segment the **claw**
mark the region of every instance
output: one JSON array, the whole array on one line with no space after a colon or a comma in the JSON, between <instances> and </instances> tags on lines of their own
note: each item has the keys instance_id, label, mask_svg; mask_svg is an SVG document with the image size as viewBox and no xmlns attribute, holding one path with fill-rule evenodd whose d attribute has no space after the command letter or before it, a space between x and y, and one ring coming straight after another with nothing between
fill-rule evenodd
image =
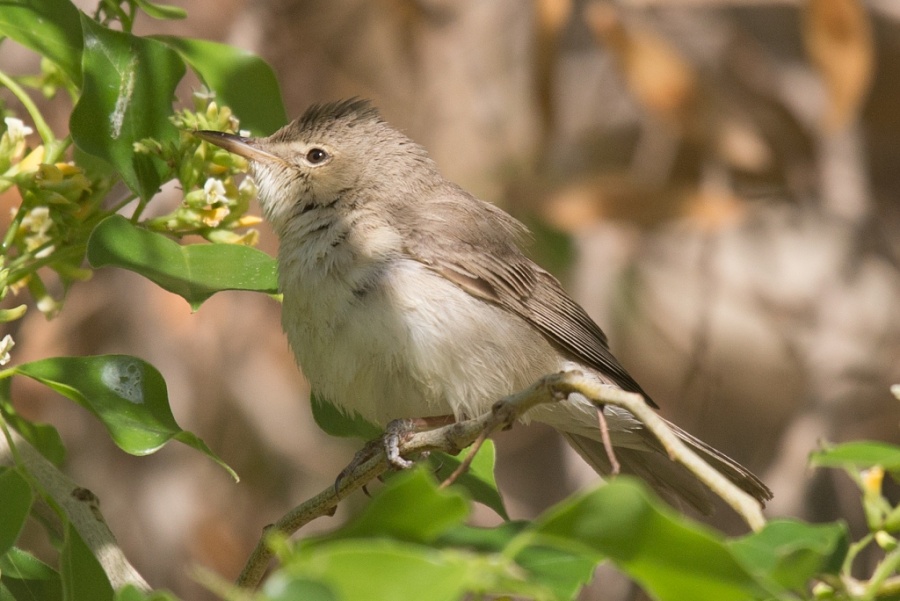
<instances>
[{"instance_id":1,"label":"claw","mask_svg":"<svg viewBox=\"0 0 900 601\"><path fill-rule=\"evenodd\" d=\"M415 431L415 425L409 420L398 419L392 421L387 425L385 433L382 439L388 462L397 469L409 469L415 463L402 457L400 453L399 446L401 438L406 434Z\"/></svg>"},{"instance_id":2,"label":"claw","mask_svg":"<svg viewBox=\"0 0 900 601\"><path fill-rule=\"evenodd\" d=\"M389 422L382 437L368 442L361 450L357 452L351 461L340 473L335 480L334 487L335 494L339 493L342 481L361 465L376 455L379 450L384 450L388 463L396 469L407 469L413 466L415 462L405 459L400 452L400 442L407 434L447 424L455 421L451 415L435 417L412 419L399 419Z\"/></svg>"}]
</instances>

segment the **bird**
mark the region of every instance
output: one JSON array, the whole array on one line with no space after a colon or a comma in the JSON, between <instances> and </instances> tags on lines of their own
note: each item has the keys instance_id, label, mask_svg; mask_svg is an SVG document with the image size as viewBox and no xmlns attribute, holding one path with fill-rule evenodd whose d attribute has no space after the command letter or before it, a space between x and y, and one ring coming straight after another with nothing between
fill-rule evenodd
<instances>
[{"instance_id":1,"label":"bird","mask_svg":"<svg viewBox=\"0 0 900 601\"><path fill-rule=\"evenodd\" d=\"M283 298L282 325L295 358L316 396L383 428L395 420L451 416L456 421L484 414L497 400L523 389L547 374L576 369L608 386L639 394L654 408L658 406L612 354L605 333L567 293L557 279L530 259L523 250L529 234L526 226L494 204L479 199L444 177L426 149L389 124L369 100L355 98L312 105L298 118L265 138L210 131L194 132L201 139L248 159L263 214L279 238L278 281ZM707 489L684 467L670 459L659 443L630 412L608 404L602 408L610 442L623 472L639 476L664 497L709 513L712 506ZM558 403L540 405L528 412L526 419L551 425L600 476L609 476L614 471L594 404L577 393ZM717 450L670 423L679 438L736 485L763 504L773 494L753 473Z\"/></svg>"}]
</instances>

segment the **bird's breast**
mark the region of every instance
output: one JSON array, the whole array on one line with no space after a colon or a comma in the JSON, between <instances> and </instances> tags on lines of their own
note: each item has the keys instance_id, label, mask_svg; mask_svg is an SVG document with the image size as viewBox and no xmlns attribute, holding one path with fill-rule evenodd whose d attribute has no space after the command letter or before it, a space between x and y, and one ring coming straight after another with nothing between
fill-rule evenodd
<instances>
[{"instance_id":1,"label":"bird's breast","mask_svg":"<svg viewBox=\"0 0 900 601\"><path fill-rule=\"evenodd\" d=\"M442 415L476 415L488 409L498 398L527 386L542 375L558 369L558 357L546 340L518 317L474 297L419 262L405 256L358 265L351 269L299 274L296 261L293 270L282 268L283 324L296 358L317 394L380 425L397 418Z\"/></svg>"}]
</instances>

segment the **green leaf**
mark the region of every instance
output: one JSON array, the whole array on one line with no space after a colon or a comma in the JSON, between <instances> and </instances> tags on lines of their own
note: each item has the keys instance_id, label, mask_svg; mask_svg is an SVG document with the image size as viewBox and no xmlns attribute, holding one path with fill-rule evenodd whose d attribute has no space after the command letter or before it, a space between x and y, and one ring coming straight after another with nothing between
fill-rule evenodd
<instances>
[{"instance_id":1,"label":"green leaf","mask_svg":"<svg viewBox=\"0 0 900 601\"><path fill-rule=\"evenodd\" d=\"M810 456L810 463L815 466L834 467L848 467L862 469L879 466L889 471L895 471L900 469L900 447L882 442L872 441L854 441L823 450L813 452Z\"/></svg>"},{"instance_id":2,"label":"green leaf","mask_svg":"<svg viewBox=\"0 0 900 601\"><path fill-rule=\"evenodd\" d=\"M519 547L515 554L516 564L527 572L526 581L539 583L551 591L554 599L574 599L578 591L591 580L599 561L596 557L555 547L530 544L523 548ZM453 529L440 537L437 543L444 547L454 547L475 550L483 554L510 554L508 548L517 538L521 532L531 525L527 522L507 522L495 528L485 528L462 526Z\"/></svg>"},{"instance_id":3,"label":"green leaf","mask_svg":"<svg viewBox=\"0 0 900 601\"><path fill-rule=\"evenodd\" d=\"M599 563L598 559L550 546L530 545L517 554L515 558L516 563L529 573L528 580L541 583L545 587L552 591L557 599L575 599L578 591L590 582Z\"/></svg>"},{"instance_id":4,"label":"green leaf","mask_svg":"<svg viewBox=\"0 0 900 601\"><path fill-rule=\"evenodd\" d=\"M454 483L468 492L472 499L490 508L503 518L509 520L499 489L496 483L494 472L496 457L496 450L492 440L486 440L469 467ZM453 456L443 453L432 453L429 457L429 461L438 480L442 481L449 477L459 466L470 450L466 449L457 456Z\"/></svg>"},{"instance_id":5,"label":"green leaf","mask_svg":"<svg viewBox=\"0 0 900 601\"><path fill-rule=\"evenodd\" d=\"M303 540L284 561L285 569L273 578L302 578L324 583L342 599L460 599L467 593L505 593L540 599L570 599L590 578L598 560L594 556L537 542L523 547L521 535L530 527L526 522L508 522L496 528L477 528L464 525L469 512L467 500L450 489L442 490L423 465L414 470L397 474L360 514L344 527L329 535Z\"/></svg>"},{"instance_id":6,"label":"green leaf","mask_svg":"<svg viewBox=\"0 0 900 601\"><path fill-rule=\"evenodd\" d=\"M150 364L135 357L123 355L104 355L100 356L51 358L24 364L14 368L14 372L38 381L79 404L97 416L109 432L114 442L123 450L134 455L145 455L155 452L170 440L175 439L205 454L221 465L237 480L236 474L195 435L180 428L174 419L168 402L166 384L160 373Z\"/></svg>"},{"instance_id":7,"label":"green leaf","mask_svg":"<svg viewBox=\"0 0 900 601\"><path fill-rule=\"evenodd\" d=\"M164 289L184 297L195 311L214 293L225 290L245 290L262 292L271 294L277 292L277 263L272 257L256 249L240 245L222 244L199 244L183 246L162 235L134 225L123 216L114 215L102 221L94 230L88 242L87 258L94 268L111 265L139 273Z\"/></svg>"},{"instance_id":8,"label":"green leaf","mask_svg":"<svg viewBox=\"0 0 900 601\"><path fill-rule=\"evenodd\" d=\"M534 527L521 535L533 544L566 550L595 558L608 557L660 601L680 601L688 598L694 601L725 601L772 597L772 592L765 587L735 558L720 537L676 514L661 502L651 497L643 485L634 479L622 477L589 492L567 500L537 520Z\"/></svg>"},{"instance_id":9,"label":"green leaf","mask_svg":"<svg viewBox=\"0 0 900 601\"><path fill-rule=\"evenodd\" d=\"M5 422L19 433L47 459L57 466L61 465L65 458L66 449L56 428L49 424L37 423L25 419L18 414L11 401L10 390L11 378L0 379L0 414Z\"/></svg>"},{"instance_id":10,"label":"green leaf","mask_svg":"<svg viewBox=\"0 0 900 601\"><path fill-rule=\"evenodd\" d=\"M4 555L8 550L12 548L19 536L31 509L33 498L31 489L27 481L15 469L1 469L0 474L0 505L3 509L0 513L0 555Z\"/></svg>"},{"instance_id":11,"label":"green leaf","mask_svg":"<svg viewBox=\"0 0 900 601\"><path fill-rule=\"evenodd\" d=\"M48 58L58 65L74 83L81 85L81 64L83 44L79 12L73 3L68 0L6 0L0 4L0 34L7 36L22 45Z\"/></svg>"},{"instance_id":12,"label":"green leaf","mask_svg":"<svg viewBox=\"0 0 900 601\"><path fill-rule=\"evenodd\" d=\"M156 19L165 20L178 20L187 18L187 12L182 8L176 6L163 4L154 3L147 0L134 0L138 7L149 16Z\"/></svg>"},{"instance_id":13,"label":"green leaf","mask_svg":"<svg viewBox=\"0 0 900 601\"><path fill-rule=\"evenodd\" d=\"M128 584L116 592L115 601L180 601L176 596L166 591L144 591L139 589L133 585Z\"/></svg>"},{"instance_id":14,"label":"green leaf","mask_svg":"<svg viewBox=\"0 0 900 601\"><path fill-rule=\"evenodd\" d=\"M27 552L17 548L12 548L4 555L0 555L0 575L2 575L2 582L9 590L17 601L62 601L61 581L58 573L50 567Z\"/></svg>"},{"instance_id":15,"label":"green leaf","mask_svg":"<svg viewBox=\"0 0 900 601\"><path fill-rule=\"evenodd\" d=\"M355 413L351 416L341 411L337 406L313 393L310 397L311 408L315 422L327 434L338 437L354 437L366 440L372 440L382 435L382 430Z\"/></svg>"},{"instance_id":16,"label":"green leaf","mask_svg":"<svg viewBox=\"0 0 900 601\"><path fill-rule=\"evenodd\" d=\"M339 601L333 591L324 584L300 577L296 578L283 574L278 574L267 580L264 586L264 600L269 601L295 601L299 600L308 601Z\"/></svg>"},{"instance_id":17,"label":"green leaf","mask_svg":"<svg viewBox=\"0 0 900 601\"><path fill-rule=\"evenodd\" d=\"M62 579L64 598L68 601L114 601L114 591L106 575L98 561L71 523L67 525L64 545L60 555L60 571Z\"/></svg>"},{"instance_id":18,"label":"green leaf","mask_svg":"<svg viewBox=\"0 0 900 601\"><path fill-rule=\"evenodd\" d=\"M12 548L4 555L0 555L0 572L5 576L11 576L19 579L28 580L52 580L59 577L59 574L52 568L26 551L16 548Z\"/></svg>"},{"instance_id":19,"label":"green leaf","mask_svg":"<svg viewBox=\"0 0 900 601\"><path fill-rule=\"evenodd\" d=\"M435 480L422 465L414 469L401 473L390 480L383 490L378 492L362 513L329 538L363 538L384 537L411 542L429 543L453 526L460 525L468 517L469 509L466 500L457 492L447 489L439 489Z\"/></svg>"},{"instance_id":20,"label":"green leaf","mask_svg":"<svg viewBox=\"0 0 900 601\"><path fill-rule=\"evenodd\" d=\"M761 531L731 542L729 546L737 557L754 573L763 578L769 579L788 589L803 593L812 578L825 573L837 575L849 548L849 534L845 525L841 523L821 524L809 524L792 520L779 520L768 523Z\"/></svg>"},{"instance_id":21,"label":"green leaf","mask_svg":"<svg viewBox=\"0 0 900 601\"><path fill-rule=\"evenodd\" d=\"M74 142L83 151L106 160L116 168L127 185L142 198L149 199L157 192L165 165L148 155L134 152L133 144L145 138L155 138L161 142L176 141L179 133L170 121L175 88L185 73L184 63L177 53L158 41L108 29L82 14L81 21L84 34L83 71L83 91L71 115L70 128Z\"/></svg>"},{"instance_id":22,"label":"green leaf","mask_svg":"<svg viewBox=\"0 0 900 601\"><path fill-rule=\"evenodd\" d=\"M253 53L224 44L210 41L171 36L153 36L177 51L208 88L214 91L222 104L229 106L240 119L241 127L249 130L256 135L268 135L285 124L287 119L278 81L271 67L261 58Z\"/></svg>"},{"instance_id":23,"label":"green leaf","mask_svg":"<svg viewBox=\"0 0 900 601\"><path fill-rule=\"evenodd\" d=\"M451 554L387 539L335 541L323 546L317 546L313 554L301 553L294 564L289 567L289 573L304 579L318 581L337 593L337 597L343 601L369 601L373 600L414 601L425 599L432 601L458 601L469 588L470 581L475 575L471 564Z\"/></svg>"}]
</instances>

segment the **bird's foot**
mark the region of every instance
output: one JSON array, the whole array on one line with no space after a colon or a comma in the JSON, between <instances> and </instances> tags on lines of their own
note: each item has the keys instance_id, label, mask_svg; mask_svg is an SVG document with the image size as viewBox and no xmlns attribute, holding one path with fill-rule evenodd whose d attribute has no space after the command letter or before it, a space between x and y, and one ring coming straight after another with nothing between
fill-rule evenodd
<instances>
[{"instance_id":1,"label":"bird's foot","mask_svg":"<svg viewBox=\"0 0 900 601\"><path fill-rule=\"evenodd\" d=\"M335 482L335 492L339 490L341 481L360 466L377 455L381 450L385 453L388 463L396 469L407 469L413 466L415 462L407 459L402 456L400 448L402 442L405 438L414 433L454 423L454 416L438 416L432 417L393 420L387 424L384 435L366 443L364 447L357 452L349 464L340 473Z\"/></svg>"}]
</instances>

